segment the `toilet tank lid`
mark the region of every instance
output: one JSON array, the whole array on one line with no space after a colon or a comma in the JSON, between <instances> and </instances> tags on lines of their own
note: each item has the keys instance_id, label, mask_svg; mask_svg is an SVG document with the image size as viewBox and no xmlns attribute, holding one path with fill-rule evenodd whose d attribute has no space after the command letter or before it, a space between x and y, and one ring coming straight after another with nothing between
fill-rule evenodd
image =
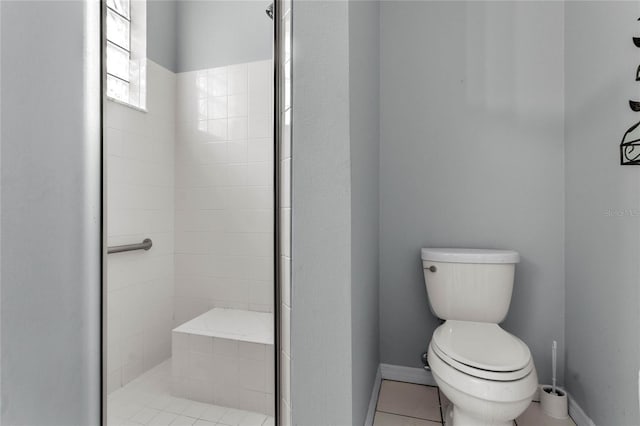
<instances>
[{"instance_id":1,"label":"toilet tank lid","mask_svg":"<svg viewBox=\"0 0 640 426\"><path fill-rule=\"evenodd\" d=\"M510 264L519 262L519 255L516 251L508 250L480 249L446 248L422 248L421 253L422 260L439 262L460 263L476 263L499 264Z\"/></svg>"}]
</instances>

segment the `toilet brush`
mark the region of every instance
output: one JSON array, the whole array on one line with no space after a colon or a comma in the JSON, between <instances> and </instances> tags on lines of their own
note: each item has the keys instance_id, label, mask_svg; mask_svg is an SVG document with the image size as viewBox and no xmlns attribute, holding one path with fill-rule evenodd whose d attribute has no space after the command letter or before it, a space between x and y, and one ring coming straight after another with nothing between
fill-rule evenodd
<instances>
[{"instance_id":1,"label":"toilet brush","mask_svg":"<svg viewBox=\"0 0 640 426\"><path fill-rule=\"evenodd\" d=\"M557 341L554 340L552 344L552 393L557 396L556 387L556 373L557 363L556 365L557 357Z\"/></svg>"},{"instance_id":2,"label":"toilet brush","mask_svg":"<svg viewBox=\"0 0 640 426\"><path fill-rule=\"evenodd\" d=\"M557 388L557 342L554 340L552 344L552 386L545 385L541 386L542 392L540 392L540 401L543 412L554 418L563 419L568 417L568 405L567 396L565 392Z\"/></svg>"}]
</instances>

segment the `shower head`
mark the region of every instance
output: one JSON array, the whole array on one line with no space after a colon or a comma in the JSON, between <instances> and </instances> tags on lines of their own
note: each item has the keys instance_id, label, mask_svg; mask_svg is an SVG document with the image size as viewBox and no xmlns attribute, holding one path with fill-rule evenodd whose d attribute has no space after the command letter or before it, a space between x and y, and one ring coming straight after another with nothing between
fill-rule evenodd
<instances>
[{"instance_id":1,"label":"shower head","mask_svg":"<svg viewBox=\"0 0 640 426\"><path fill-rule=\"evenodd\" d=\"M273 8L274 6L272 2L265 11L265 12L269 18L271 18L273 21Z\"/></svg>"}]
</instances>

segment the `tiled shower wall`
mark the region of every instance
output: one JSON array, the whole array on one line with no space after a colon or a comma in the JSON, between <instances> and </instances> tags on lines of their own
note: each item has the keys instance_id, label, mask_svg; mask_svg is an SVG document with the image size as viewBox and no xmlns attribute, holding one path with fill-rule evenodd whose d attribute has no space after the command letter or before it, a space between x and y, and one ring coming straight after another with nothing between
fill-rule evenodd
<instances>
[{"instance_id":1,"label":"tiled shower wall","mask_svg":"<svg viewBox=\"0 0 640 426\"><path fill-rule=\"evenodd\" d=\"M280 236L280 293L281 297L280 306L281 331L280 340L281 345L280 362L280 416L282 425L287 426L291 424L291 414L292 408L290 386L291 352L290 338L291 334L291 231L291 172L292 158L291 135L291 119L292 115L291 100L291 66L292 41L291 37L292 15L292 1L280 1L280 35L281 47L278 62L280 69L280 112L280 156L279 160L280 174Z\"/></svg>"},{"instance_id":2,"label":"tiled shower wall","mask_svg":"<svg viewBox=\"0 0 640 426\"><path fill-rule=\"evenodd\" d=\"M107 148L108 210L107 215L108 245L115 245L139 242L148 237L153 240L153 249L109 255L107 279L108 391L117 389L155 365L171 356L171 329L214 307L225 307L268 312L273 310L273 115L273 62L269 60L176 74L148 60L147 91L147 113L112 101L106 101L105 140Z\"/></svg>"},{"instance_id":3,"label":"tiled shower wall","mask_svg":"<svg viewBox=\"0 0 640 426\"><path fill-rule=\"evenodd\" d=\"M142 250L108 255L107 269L107 388L109 392L122 386L170 356L173 321L174 244L174 160L175 74L148 60L147 68L148 112L143 112L108 100L105 105L105 141L107 153L107 229L109 246L140 242L145 238L153 239L153 248L147 252Z\"/></svg>"},{"instance_id":4,"label":"tiled shower wall","mask_svg":"<svg viewBox=\"0 0 640 426\"><path fill-rule=\"evenodd\" d=\"M273 138L272 134L273 110L273 68L271 59L198 71L179 73L177 77L176 190L175 323L180 324L216 307L244 309L269 312L273 310Z\"/></svg>"}]
</instances>

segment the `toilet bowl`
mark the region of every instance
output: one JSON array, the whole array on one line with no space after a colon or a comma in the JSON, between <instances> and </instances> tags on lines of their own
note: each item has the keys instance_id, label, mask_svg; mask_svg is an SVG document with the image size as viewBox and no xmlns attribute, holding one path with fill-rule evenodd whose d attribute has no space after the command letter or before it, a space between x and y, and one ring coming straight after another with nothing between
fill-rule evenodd
<instances>
[{"instance_id":1,"label":"toilet bowl","mask_svg":"<svg viewBox=\"0 0 640 426\"><path fill-rule=\"evenodd\" d=\"M434 378L442 393L450 400L452 405L445 416L446 426L505 426L513 424L513 420L526 410L538 386L536 370L528 347L522 340L502 329L498 324L503 321L508 311L512 294L515 265L520 260L517 252L505 250L458 249L422 249L422 257L425 280L431 311L446 322L435 330L428 346L427 358Z\"/></svg>"},{"instance_id":2,"label":"toilet bowl","mask_svg":"<svg viewBox=\"0 0 640 426\"><path fill-rule=\"evenodd\" d=\"M513 420L526 410L537 387L537 374L528 349L520 340L501 329L495 324L447 321L436 330L428 349L428 360L433 376L441 391L453 403L453 408L445 417L447 426L504 426L513 424ZM501 348L494 357L490 356L497 348ZM475 345L478 341L485 344Z\"/></svg>"}]
</instances>

